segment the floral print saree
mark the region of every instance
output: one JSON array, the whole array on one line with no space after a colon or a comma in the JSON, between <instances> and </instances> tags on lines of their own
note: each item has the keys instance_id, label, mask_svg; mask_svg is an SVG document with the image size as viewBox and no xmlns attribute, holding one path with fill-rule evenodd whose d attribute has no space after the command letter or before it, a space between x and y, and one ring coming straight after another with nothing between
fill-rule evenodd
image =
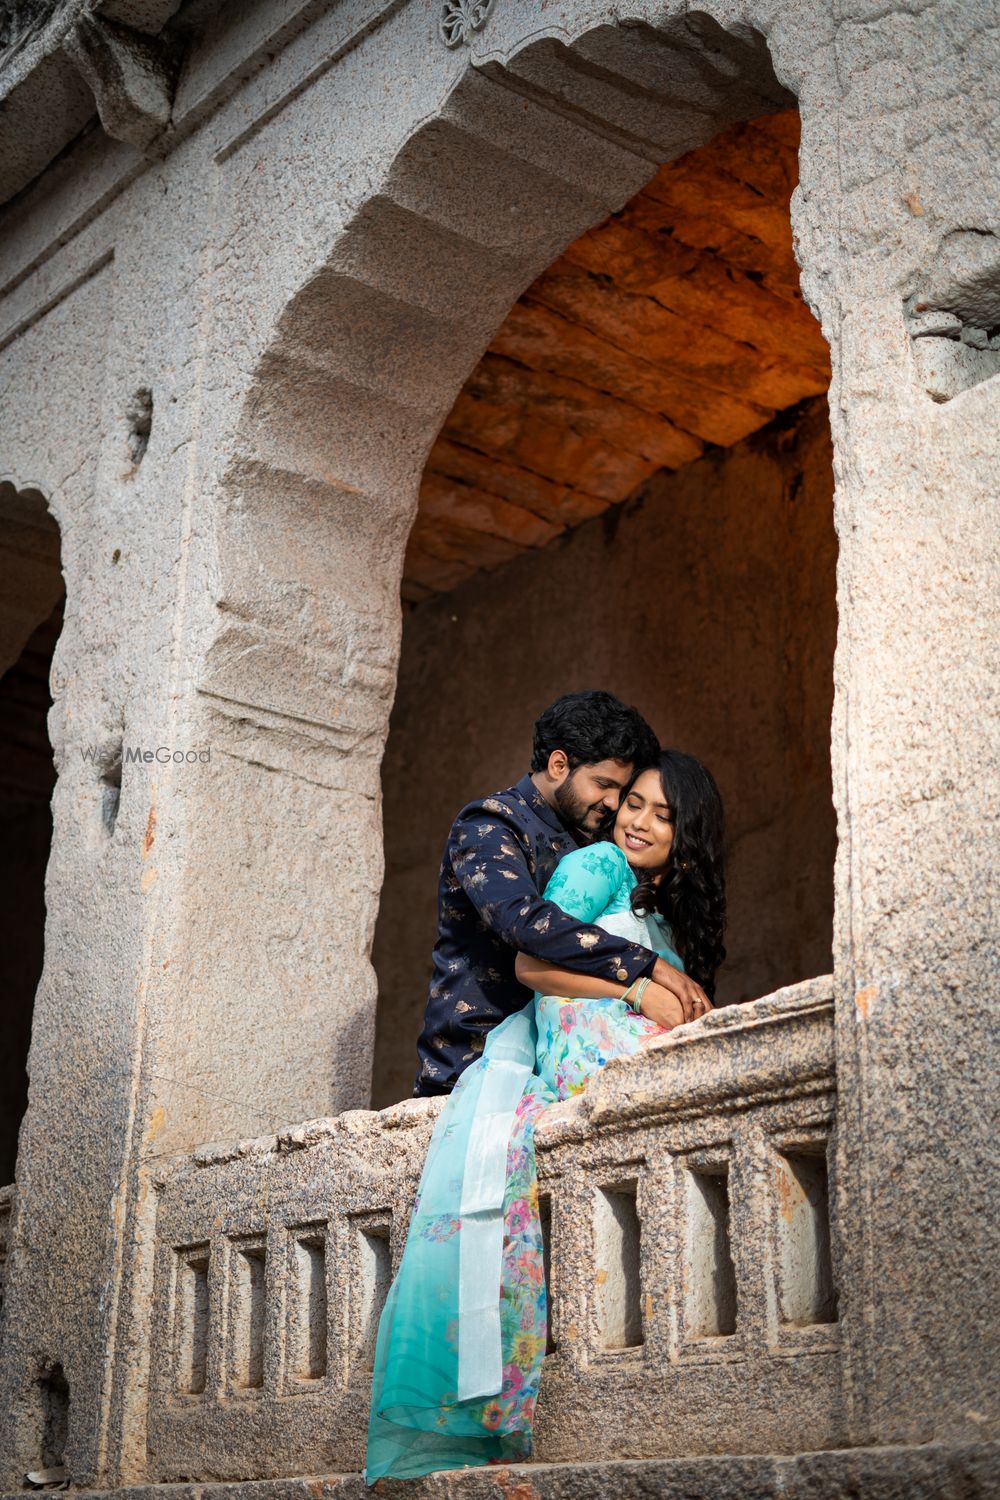
<instances>
[{"instance_id":1,"label":"floral print saree","mask_svg":"<svg viewBox=\"0 0 1000 1500\"><path fill-rule=\"evenodd\" d=\"M365 1475L368 1484L383 1476L415 1477L435 1470L526 1459L531 1455L533 1420L547 1338L547 1301L534 1143L534 1124L546 1106L575 1094L613 1056L633 1053L666 1033L617 999L581 1000L536 994L530 1004L489 1032L482 1057L462 1074L436 1123L401 1261L382 1313L376 1351ZM565 856L543 894L583 923L594 923L652 949L679 968L683 967L659 918L634 914L629 900L636 881L620 848L603 842Z\"/></svg>"}]
</instances>

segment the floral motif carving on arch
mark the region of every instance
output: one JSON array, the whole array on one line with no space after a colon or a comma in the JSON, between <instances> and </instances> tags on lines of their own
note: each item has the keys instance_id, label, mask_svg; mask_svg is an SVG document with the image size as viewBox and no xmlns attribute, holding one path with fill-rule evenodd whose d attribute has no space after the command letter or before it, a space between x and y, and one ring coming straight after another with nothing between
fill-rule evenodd
<instances>
[{"instance_id":1,"label":"floral motif carving on arch","mask_svg":"<svg viewBox=\"0 0 1000 1500\"><path fill-rule=\"evenodd\" d=\"M447 47L455 48L463 44L471 44L473 34L484 26L495 8L495 0L449 0L443 5L439 26L439 34Z\"/></svg>"}]
</instances>

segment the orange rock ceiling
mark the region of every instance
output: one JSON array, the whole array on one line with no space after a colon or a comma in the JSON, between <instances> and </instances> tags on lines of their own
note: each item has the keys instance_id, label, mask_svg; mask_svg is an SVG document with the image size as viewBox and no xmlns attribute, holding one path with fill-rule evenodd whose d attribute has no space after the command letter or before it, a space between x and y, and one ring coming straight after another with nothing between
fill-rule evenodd
<instances>
[{"instance_id":1,"label":"orange rock ceiling","mask_svg":"<svg viewBox=\"0 0 1000 1500\"><path fill-rule=\"evenodd\" d=\"M492 569L629 497L654 472L692 462L710 445L729 446L771 421L776 412L828 389L829 353L817 323L801 297L788 205L797 180L798 113L791 111L732 128L703 147L668 164L620 211L573 243L521 296L463 388L429 455L404 567L403 596L412 602L452 588L480 569Z\"/></svg>"}]
</instances>

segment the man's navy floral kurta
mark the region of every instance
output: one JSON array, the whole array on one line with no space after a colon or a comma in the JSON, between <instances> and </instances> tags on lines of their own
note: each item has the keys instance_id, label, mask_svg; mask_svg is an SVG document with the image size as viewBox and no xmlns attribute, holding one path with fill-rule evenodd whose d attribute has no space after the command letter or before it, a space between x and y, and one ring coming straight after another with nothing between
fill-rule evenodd
<instances>
[{"instance_id":1,"label":"man's navy floral kurta","mask_svg":"<svg viewBox=\"0 0 1000 1500\"><path fill-rule=\"evenodd\" d=\"M434 969L419 1046L420 1065L414 1091L417 1096L450 1092L463 1069L482 1052L486 1034L497 1023L525 1005L532 995L515 977L514 962L519 950L559 967L625 984L650 971L657 956L650 950L575 919L540 895L559 861L579 844L526 775L512 788L467 805L455 819L443 857L439 883L439 934L433 957Z\"/></svg>"}]
</instances>

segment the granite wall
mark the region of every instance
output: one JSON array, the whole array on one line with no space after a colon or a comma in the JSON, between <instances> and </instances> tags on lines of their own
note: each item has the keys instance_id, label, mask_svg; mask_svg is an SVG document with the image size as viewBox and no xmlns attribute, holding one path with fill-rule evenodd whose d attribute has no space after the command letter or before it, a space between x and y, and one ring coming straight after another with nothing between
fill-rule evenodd
<instances>
[{"instance_id":1,"label":"granite wall","mask_svg":"<svg viewBox=\"0 0 1000 1500\"><path fill-rule=\"evenodd\" d=\"M5 116L29 164L33 122L57 113L59 57L73 55L94 101L91 125L4 206L0 228L0 476L44 496L60 527L67 610L53 665L49 729L57 764L44 971L36 1000L29 1099L17 1160L0 1362L2 1481L18 1489L55 1429L75 1487L141 1485L150 1472L147 1425L156 1204L167 1161L207 1139L237 1139L368 1100L376 989L368 958L382 879L379 773L397 670L401 562L427 454L463 383L518 295L572 240L622 206L667 161L736 123L799 103L803 134L792 216L804 292L831 348L838 608L831 752L838 830L833 941L838 1106L832 1215L844 1290L841 1342L845 1431L850 1445L975 1444L998 1431L994 1066L996 775L996 438L1000 391L1000 216L993 191L1000 50L986 6L938 0L914 10L866 0L704 0L574 0L450 8L453 35L421 0L186 6L178 69L152 68L150 47L73 0L38 37L0 57ZM114 775L123 747L211 748L211 763L132 761ZM164 20L139 1L102 7L156 30ZM29 84L49 108L23 114Z\"/></svg>"}]
</instances>

